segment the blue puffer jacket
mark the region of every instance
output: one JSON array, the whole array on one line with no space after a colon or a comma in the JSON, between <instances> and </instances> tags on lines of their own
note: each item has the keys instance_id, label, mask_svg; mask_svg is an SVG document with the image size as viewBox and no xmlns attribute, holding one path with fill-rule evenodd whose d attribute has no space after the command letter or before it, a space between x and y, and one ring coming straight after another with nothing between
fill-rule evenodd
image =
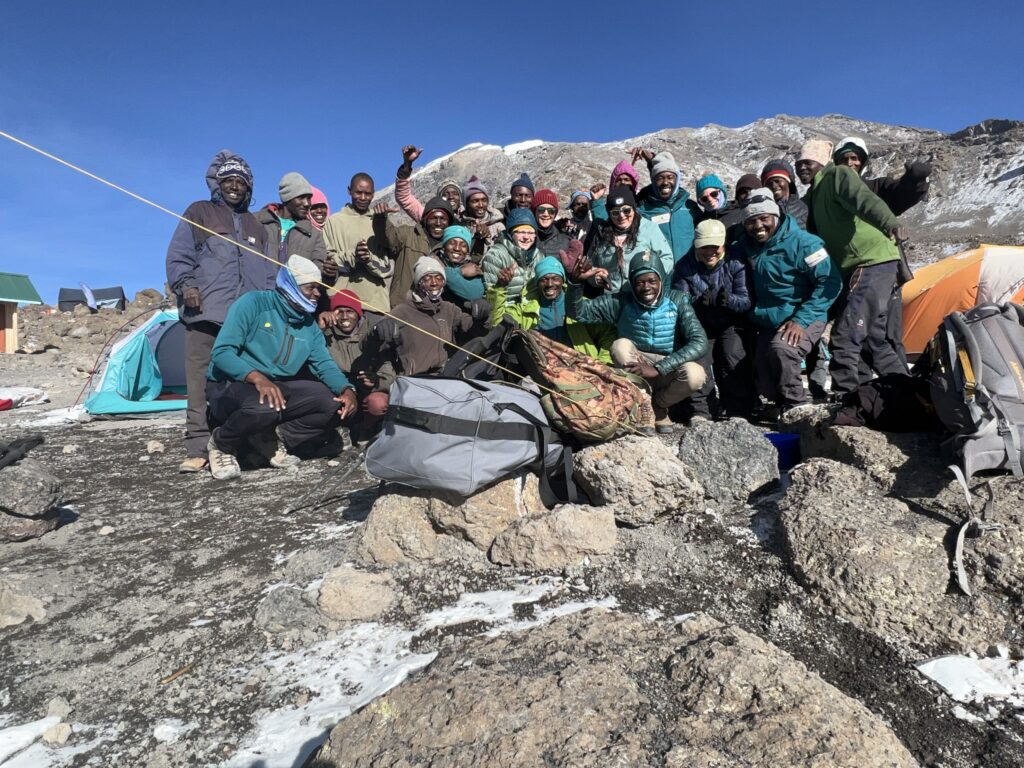
<instances>
[{"instance_id":1,"label":"blue puffer jacket","mask_svg":"<svg viewBox=\"0 0 1024 768\"><path fill-rule=\"evenodd\" d=\"M639 213L646 218L657 224L668 242L673 254L674 262L678 263L693 248L695 221L699 220L701 213L699 206L690 198L688 192L680 186L677 173L677 188L668 200L663 200L651 184L645 187L637 195Z\"/></svg>"},{"instance_id":2,"label":"blue puffer jacket","mask_svg":"<svg viewBox=\"0 0 1024 768\"><path fill-rule=\"evenodd\" d=\"M168 283L178 300L178 309L181 320L187 324L204 321L222 324L232 303L240 296L248 291L274 289L278 264L249 251L250 249L271 256L265 229L251 212L236 213L222 201L216 171L225 161L234 160L248 167L244 160L227 150L222 150L212 160L206 174L206 181L211 193L211 200L192 203L185 212L183 217L227 238L214 236L183 221L176 228L167 251L166 270ZM199 288L201 306L197 311L184 307L183 295L188 288ZM276 258L276 242L272 254Z\"/></svg>"},{"instance_id":3,"label":"blue puffer jacket","mask_svg":"<svg viewBox=\"0 0 1024 768\"><path fill-rule=\"evenodd\" d=\"M731 252L748 259L752 267L752 282L754 290L754 304L751 314L752 321L760 327L776 329L791 319L804 329L816 321L826 322L828 309L839 295L843 284L840 271L828 254L821 239L800 229L796 221L788 215L783 215L776 231L766 243L759 245L745 235L730 246Z\"/></svg>"},{"instance_id":4,"label":"blue puffer jacket","mask_svg":"<svg viewBox=\"0 0 1024 768\"><path fill-rule=\"evenodd\" d=\"M751 269L745 259L736 252L729 253L712 269L708 269L691 251L677 264L672 288L687 294L702 325L707 329L713 328L719 330L736 324L751 309Z\"/></svg>"},{"instance_id":5,"label":"blue puffer jacket","mask_svg":"<svg viewBox=\"0 0 1024 768\"><path fill-rule=\"evenodd\" d=\"M706 334L694 313L687 295L679 291L664 290L654 306L639 303L632 290L632 282L638 275L653 271L661 277L663 286L667 285L666 273L660 259L641 251L630 260L628 276L629 287L615 294L607 293L592 300L583 300L581 287L573 284L567 296L568 314L580 322L604 324L616 326L622 336L634 342L640 351L667 355L653 365L661 375L666 375L679 368L685 363L699 360L707 351L708 343ZM672 339L665 343L670 329ZM668 325L669 317L673 319L673 325Z\"/></svg>"}]
</instances>

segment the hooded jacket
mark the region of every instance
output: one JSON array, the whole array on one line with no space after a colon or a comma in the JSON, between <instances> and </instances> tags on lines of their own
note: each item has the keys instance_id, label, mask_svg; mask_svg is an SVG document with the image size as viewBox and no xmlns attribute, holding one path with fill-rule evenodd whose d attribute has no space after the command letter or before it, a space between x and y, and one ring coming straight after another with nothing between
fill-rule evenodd
<instances>
[{"instance_id":1,"label":"hooded jacket","mask_svg":"<svg viewBox=\"0 0 1024 768\"><path fill-rule=\"evenodd\" d=\"M322 232L314 226L309 219L297 220L282 243L281 238L281 221L277 213L281 206L272 202L257 212L256 217L266 230L269 247L276 250L278 262L283 263L292 255L300 255L316 264L321 270L327 257L327 252Z\"/></svg>"},{"instance_id":2,"label":"hooded jacket","mask_svg":"<svg viewBox=\"0 0 1024 768\"><path fill-rule=\"evenodd\" d=\"M274 380L292 379L307 364L315 376L336 395L352 386L329 354L323 334L311 313L304 312L291 305L279 291L250 291L233 304L212 348L207 378L212 381L242 381L254 369Z\"/></svg>"},{"instance_id":3,"label":"hooded jacket","mask_svg":"<svg viewBox=\"0 0 1024 768\"><path fill-rule=\"evenodd\" d=\"M828 309L839 295L843 284L838 269L828 254L821 239L799 228L793 218L783 214L776 231L766 243L760 244L753 241L745 234L730 247L731 255L746 259L751 264L754 298L751 318L753 323L761 328L776 329L791 319L805 329L814 321L826 322Z\"/></svg>"},{"instance_id":4,"label":"hooded jacket","mask_svg":"<svg viewBox=\"0 0 1024 768\"><path fill-rule=\"evenodd\" d=\"M617 293L607 293L592 300L584 300L579 286L571 286L567 302L570 314L582 323L615 325L620 336L631 340L641 352L650 352L666 355L653 365L660 375L668 375L688 362L696 362L706 354L708 346L707 337L692 308L687 294L667 288L667 272L660 260L642 252L635 255L629 263L629 288ZM655 272L662 280L662 292L654 306L639 303L632 288L632 279L646 272Z\"/></svg>"},{"instance_id":5,"label":"hooded jacket","mask_svg":"<svg viewBox=\"0 0 1024 768\"><path fill-rule=\"evenodd\" d=\"M557 258L560 251L568 248L571 238L560 229L554 223L546 230L538 226L537 231L537 246L544 256L552 256Z\"/></svg>"},{"instance_id":6,"label":"hooded jacket","mask_svg":"<svg viewBox=\"0 0 1024 768\"><path fill-rule=\"evenodd\" d=\"M659 226L648 219L640 215L636 241L632 247L623 249L623 269L619 267L615 246L606 240L606 235L614 229L610 222L597 223L591 232L587 256L593 266L606 269L609 274L607 292L618 292L626 281L626 269L635 255L648 252L661 260L663 274L671 274L675 264L675 260L671 249Z\"/></svg>"},{"instance_id":7,"label":"hooded jacket","mask_svg":"<svg viewBox=\"0 0 1024 768\"><path fill-rule=\"evenodd\" d=\"M494 286L501 270L514 264L517 268L510 282L505 288L506 303L517 303L533 282L533 275L536 264L545 257L535 241L533 246L525 251L516 244L509 231L505 231L499 236L494 244L485 254L481 264L484 274L484 280L487 287Z\"/></svg>"},{"instance_id":8,"label":"hooded jacket","mask_svg":"<svg viewBox=\"0 0 1024 768\"><path fill-rule=\"evenodd\" d=\"M880 198L870 191L856 171L849 167L830 164L818 173L808 195L816 233L820 236L829 252L846 278L855 268L894 261L900 258L898 247L887 233L898 225L898 220Z\"/></svg>"},{"instance_id":9,"label":"hooded jacket","mask_svg":"<svg viewBox=\"0 0 1024 768\"><path fill-rule=\"evenodd\" d=\"M638 209L641 215L658 225L666 239L673 255L674 262L678 263L693 247L695 222L701 219L701 209L689 196L688 192L682 188L677 172L676 188L668 200L663 199L652 184L643 188L638 195Z\"/></svg>"},{"instance_id":10,"label":"hooded jacket","mask_svg":"<svg viewBox=\"0 0 1024 768\"><path fill-rule=\"evenodd\" d=\"M252 253L249 248L276 259L276 251L269 247L265 230L250 212L236 213L222 201L216 170L229 159L248 167L242 158L227 150L223 150L214 156L206 172L206 182L210 192L210 199L192 203L184 212L183 217L223 236L216 237L183 221L177 225L167 250L166 261L167 282L177 299L179 317L186 324L201 322L223 323L232 304L237 298L248 291L273 289L278 267L273 260ZM188 287L199 289L201 305L197 311L184 307L183 296Z\"/></svg>"}]
</instances>

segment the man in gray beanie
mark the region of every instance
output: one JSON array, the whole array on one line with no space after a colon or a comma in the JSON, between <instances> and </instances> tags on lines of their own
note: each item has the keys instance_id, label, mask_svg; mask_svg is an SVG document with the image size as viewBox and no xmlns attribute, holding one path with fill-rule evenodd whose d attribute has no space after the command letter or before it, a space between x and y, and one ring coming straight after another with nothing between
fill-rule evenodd
<instances>
[{"instance_id":1,"label":"man in gray beanie","mask_svg":"<svg viewBox=\"0 0 1024 768\"><path fill-rule=\"evenodd\" d=\"M322 233L307 217L312 196L312 185L298 172L288 172L279 181L280 204L274 203L268 204L255 215L265 228L272 254L282 264L289 255L299 255L312 261L321 271L321 281L333 285L336 275L329 277L323 275L323 267L328 255Z\"/></svg>"},{"instance_id":2,"label":"man in gray beanie","mask_svg":"<svg viewBox=\"0 0 1024 768\"><path fill-rule=\"evenodd\" d=\"M838 269L829 256L821 239L804 231L790 215L781 213L772 191L766 188L757 188L750 193L745 205L744 235L733 244L729 253L744 258L751 264L754 299L750 320L758 328L755 361L758 392L784 411L805 403L806 397L801 376L801 362L820 338L827 320L828 309L839 294L842 284Z\"/></svg>"},{"instance_id":3,"label":"man in gray beanie","mask_svg":"<svg viewBox=\"0 0 1024 768\"><path fill-rule=\"evenodd\" d=\"M641 215L659 226L669 245L676 263L692 249L695 223L701 217L700 209L682 186L679 171L679 164L670 152L664 151L652 155L649 150L634 150L634 158L643 157L648 160L651 184L641 189L637 195L637 209Z\"/></svg>"},{"instance_id":4,"label":"man in gray beanie","mask_svg":"<svg viewBox=\"0 0 1024 768\"><path fill-rule=\"evenodd\" d=\"M385 362L391 362L398 375L435 375L440 373L456 343L462 344L485 327L490 314L489 304L483 298L470 303L470 312L466 312L456 305L441 298L445 284L445 271L441 262L430 256L421 256L413 267L414 283L405 300L392 308L391 315L377 323L366 338L366 353L377 369ZM378 382L371 380L363 383L377 386Z\"/></svg>"}]
</instances>

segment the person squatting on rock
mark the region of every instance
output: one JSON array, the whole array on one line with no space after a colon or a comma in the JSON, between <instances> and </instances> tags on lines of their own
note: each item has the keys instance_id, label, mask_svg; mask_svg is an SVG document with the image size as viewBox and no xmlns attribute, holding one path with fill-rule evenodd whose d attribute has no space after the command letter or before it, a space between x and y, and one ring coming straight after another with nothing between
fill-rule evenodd
<instances>
[{"instance_id":1,"label":"person squatting on rock","mask_svg":"<svg viewBox=\"0 0 1024 768\"><path fill-rule=\"evenodd\" d=\"M833 156L833 161L816 174L808 194L814 230L820 236L843 278L843 289L834 309L834 321L830 338L832 392L835 397L841 397L855 390L870 377L870 369L881 375L909 373L905 362L888 341L886 316L889 303L897 282L900 254L896 243L899 221L880 198L869 190L853 167L833 163L844 152L860 150L867 154L860 141L850 139L841 141Z\"/></svg>"},{"instance_id":2,"label":"person squatting on rock","mask_svg":"<svg viewBox=\"0 0 1024 768\"><path fill-rule=\"evenodd\" d=\"M323 272L332 279L334 290L350 289L365 305L366 321L372 324L381 318L390 308L390 287L394 266L388 248L388 228L392 228L385 215L379 215L370 209L376 189L371 175L361 172L353 175L348 186L350 201L339 211L328 218L323 230L328 258Z\"/></svg>"},{"instance_id":3,"label":"person squatting on rock","mask_svg":"<svg viewBox=\"0 0 1024 768\"><path fill-rule=\"evenodd\" d=\"M223 149L215 155L205 173L211 199L193 202L182 216L199 227L183 221L178 224L169 244L166 259L167 281L177 300L179 318L186 328L185 359L187 398L185 445L186 457L179 467L180 472L200 472L206 467L209 436L206 397L206 374L215 340L233 302L246 292L266 290L274 286L278 265L268 257L277 253L277 242L268 242L266 230L248 209L253 189L253 173L242 157Z\"/></svg>"},{"instance_id":4,"label":"person squatting on rock","mask_svg":"<svg viewBox=\"0 0 1024 768\"><path fill-rule=\"evenodd\" d=\"M386 361L376 366L365 353L365 342L371 326L365 319L362 304L358 296L352 290L344 289L334 293L330 300L330 309L319 316L319 324L323 328L330 355L341 370L355 386L359 404L358 415L350 426L350 432L353 444L372 436L387 410L389 399L387 393L396 376L392 364Z\"/></svg>"},{"instance_id":5,"label":"person squatting on rock","mask_svg":"<svg viewBox=\"0 0 1024 768\"><path fill-rule=\"evenodd\" d=\"M705 370L698 362L707 352L707 337L691 307L687 294L667 288L668 273L662 258L645 250L632 255L627 275L628 290L603 295L591 300L584 299L579 284L570 287L568 298L569 315L580 322L615 326L618 337L611 346L611 357L616 365L644 378L651 385L656 429L659 433L671 433L674 427L667 411L675 404L689 397L705 384ZM612 194L612 203L617 193L622 194L621 187Z\"/></svg>"},{"instance_id":6,"label":"person squatting on rock","mask_svg":"<svg viewBox=\"0 0 1024 768\"><path fill-rule=\"evenodd\" d=\"M356 412L357 403L354 387L329 354L324 336L314 317L320 292L320 268L309 259L293 254L277 274L275 290L251 291L232 304L212 350L208 376L207 395L211 414L219 425L211 431L207 448L212 476L221 481L239 476L238 453L247 439L275 430L278 446L269 464L278 468L293 466L301 460L297 454L325 443L339 420L345 421ZM312 378L301 375L307 365Z\"/></svg>"},{"instance_id":7,"label":"person squatting on rock","mask_svg":"<svg viewBox=\"0 0 1024 768\"><path fill-rule=\"evenodd\" d=\"M697 317L708 336L709 348L701 360L706 376L706 382L689 400L693 418L751 417L757 400L753 382L751 339L752 330L747 317L752 305L750 264L735 250L726 254L726 225L719 219L706 219L697 225L693 250L682 259L677 266L672 287L688 295Z\"/></svg>"},{"instance_id":8,"label":"person squatting on rock","mask_svg":"<svg viewBox=\"0 0 1024 768\"><path fill-rule=\"evenodd\" d=\"M820 338L826 322L828 309L841 291L841 278L821 239L800 229L792 217L781 213L771 191L764 187L751 192L746 203L745 234L729 249L751 264L754 299L751 318L757 329L755 365L755 379L760 394L784 410L806 403L806 396L801 375L801 362Z\"/></svg>"}]
</instances>

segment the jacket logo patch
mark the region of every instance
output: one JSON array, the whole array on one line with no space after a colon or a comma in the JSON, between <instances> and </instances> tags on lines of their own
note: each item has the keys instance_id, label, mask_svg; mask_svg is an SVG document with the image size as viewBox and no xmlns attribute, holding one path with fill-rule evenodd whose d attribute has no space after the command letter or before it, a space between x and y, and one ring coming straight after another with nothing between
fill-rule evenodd
<instances>
[{"instance_id":1,"label":"jacket logo patch","mask_svg":"<svg viewBox=\"0 0 1024 768\"><path fill-rule=\"evenodd\" d=\"M250 244L255 245L256 241L255 237L250 235L247 239Z\"/></svg>"},{"instance_id":2,"label":"jacket logo patch","mask_svg":"<svg viewBox=\"0 0 1024 768\"><path fill-rule=\"evenodd\" d=\"M272 328L272 325L269 321L264 323L264 327L270 329L268 328Z\"/></svg>"},{"instance_id":3,"label":"jacket logo patch","mask_svg":"<svg viewBox=\"0 0 1024 768\"><path fill-rule=\"evenodd\" d=\"M830 257L825 249L821 248L807 256L804 261L808 267L813 267Z\"/></svg>"},{"instance_id":4,"label":"jacket logo patch","mask_svg":"<svg viewBox=\"0 0 1024 768\"><path fill-rule=\"evenodd\" d=\"M652 222L659 225L666 224L670 223L671 219L671 213L663 213L650 217Z\"/></svg>"}]
</instances>

